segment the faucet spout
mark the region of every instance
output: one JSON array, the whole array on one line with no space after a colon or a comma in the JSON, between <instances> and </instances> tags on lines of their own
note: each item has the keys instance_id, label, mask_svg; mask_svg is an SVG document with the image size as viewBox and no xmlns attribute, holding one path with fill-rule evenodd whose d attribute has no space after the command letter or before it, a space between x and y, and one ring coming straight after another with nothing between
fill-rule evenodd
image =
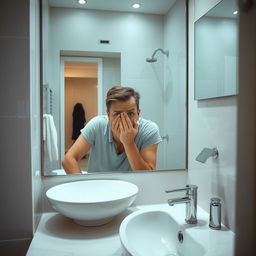
<instances>
[{"instance_id":1,"label":"faucet spout","mask_svg":"<svg viewBox=\"0 0 256 256\"><path fill-rule=\"evenodd\" d=\"M178 204L185 203L186 205L186 217L185 221L189 224L196 224L197 222L197 191L198 187L195 185L186 185L186 187L184 188L175 189L171 190L167 190L166 193L182 191L186 191L186 196L184 197L168 199L168 204L171 206Z\"/></svg>"},{"instance_id":2,"label":"faucet spout","mask_svg":"<svg viewBox=\"0 0 256 256\"><path fill-rule=\"evenodd\" d=\"M188 203L192 200L187 197L182 197L184 198L178 198L168 199L168 203L170 206L174 206L176 204Z\"/></svg>"}]
</instances>

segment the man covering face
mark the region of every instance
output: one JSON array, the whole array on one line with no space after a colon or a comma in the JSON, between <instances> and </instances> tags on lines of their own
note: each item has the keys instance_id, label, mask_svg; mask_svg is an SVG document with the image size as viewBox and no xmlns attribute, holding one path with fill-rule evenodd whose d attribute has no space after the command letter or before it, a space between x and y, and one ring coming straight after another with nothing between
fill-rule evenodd
<instances>
[{"instance_id":1,"label":"man covering face","mask_svg":"<svg viewBox=\"0 0 256 256\"><path fill-rule=\"evenodd\" d=\"M88 166L88 172L121 171L128 171L151 170L155 169L156 165L156 156L158 143L160 143L161 139L157 125L150 120L146 120L140 117L139 101L140 96L133 88L117 86L110 89L107 94L106 100L107 112L107 116L98 116L90 120L86 126L81 131L81 135L67 153L62 163L67 173L80 173L80 169L78 162L90 149L90 154Z\"/></svg>"}]
</instances>

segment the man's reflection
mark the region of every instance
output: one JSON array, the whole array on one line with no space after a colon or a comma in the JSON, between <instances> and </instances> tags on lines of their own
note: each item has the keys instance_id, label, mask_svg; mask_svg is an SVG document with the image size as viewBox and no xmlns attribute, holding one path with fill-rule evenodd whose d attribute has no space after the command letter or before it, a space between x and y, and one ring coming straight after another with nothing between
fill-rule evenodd
<instances>
[{"instance_id":1,"label":"man's reflection","mask_svg":"<svg viewBox=\"0 0 256 256\"><path fill-rule=\"evenodd\" d=\"M133 88L116 86L108 91L106 99L107 115L98 116L91 119L81 131L81 134L66 154L62 162L65 171L70 174L81 174L79 162L83 156L90 152L88 167L88 172L121 171L127 171L152 170L156 168L156 159L158 143L162 142L158 127L154 122L144 119L140 117L139 101L140 97L138 93Z\"/></svg>"}]
</instances>

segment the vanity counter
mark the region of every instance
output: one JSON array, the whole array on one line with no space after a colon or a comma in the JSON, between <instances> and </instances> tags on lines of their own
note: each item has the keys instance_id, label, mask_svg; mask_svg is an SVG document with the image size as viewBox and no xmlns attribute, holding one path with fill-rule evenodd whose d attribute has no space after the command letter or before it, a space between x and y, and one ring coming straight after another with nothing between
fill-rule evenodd
<instances>
[{"instance_id":1,"label":"vanity counter","mask_svg":"<svg viewBox=\"0 0 256 256\"><path fill-rule=\"evenodd\" d=\"M43 214L26 256L101 256L121 256L123 251L119 237L119 228L122 221L126 216L132 212L132 207L116 217L108 224L96 227L86 227L78 225L72 220L63 216L58 213L45 213Z\"/></svg>"},{"instance_id":2,"label":"vanity counter","mask_svg":"<svg viewBox=\"0 0 256 256\"><path fill-rule=\"evenodd\" d=\"M198 223L196 226L185 224L184 220L185 214L185 205L176 205L172 207L166 204L158 204L156 205L143 205L129 208L124 212L117 216L108 224L96 227L86 227L78 225L72 220L63 216L58 213L45 213L43 214L36 232L28 250L27 256L113 256L124 256L124 250L121 244L119 236L119 228L122 221L129 214L137 210L157 210L169 212L177 223L186 230L185 232L192 237L197 240L201 247L205 248L203 255L208 256L222 256L233 255L234 239L234 233L223 226L221 230L213 230L208 227L209 214L198 206Z\"/></svg>"}]
</instances>

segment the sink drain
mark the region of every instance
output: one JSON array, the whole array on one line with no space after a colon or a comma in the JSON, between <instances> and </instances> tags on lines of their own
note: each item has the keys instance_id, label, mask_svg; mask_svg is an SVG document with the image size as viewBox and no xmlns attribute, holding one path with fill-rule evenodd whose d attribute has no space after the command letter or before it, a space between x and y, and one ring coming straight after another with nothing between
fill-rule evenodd
<instances>
[{"instance_id":1,"label":"sink drain","mask_svg":"<svg viewBox=\"0 0 256 256\"><path fill-rule=\"evenodd\" d=\"M179 231L178 234L178 239L180 243L183 243L184 238L183 235L182 231Z\"/></svg>"}]
</instances>

